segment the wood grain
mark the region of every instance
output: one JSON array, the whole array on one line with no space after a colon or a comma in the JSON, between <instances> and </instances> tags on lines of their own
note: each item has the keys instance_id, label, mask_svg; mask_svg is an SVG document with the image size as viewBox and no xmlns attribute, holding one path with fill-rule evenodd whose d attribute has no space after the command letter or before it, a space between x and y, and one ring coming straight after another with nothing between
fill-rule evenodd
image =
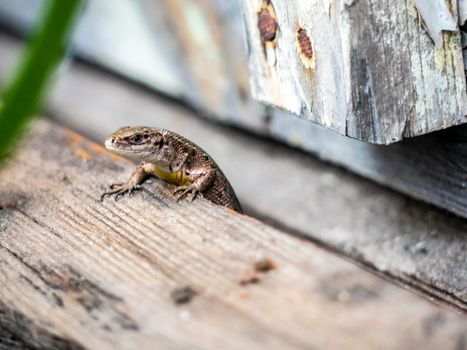
<instances>
[{"instance_id":1,"label":"wood grain","mask_svg":"<svg viewBox=\"0 0 467 350\"><path fill-rule=\"evenodd\" d=\"M126 178L134 166L128 161L111 156L101 148L76 134L41 120L24 147L0 174L0 292L0 334L30 347L41 348L112 349L117 348L187 348L208 349L269 348L294 349L303 348L352 349L371 348L398 349L402 348L457 349L465 347L466 319L448 308L435 305L305 241L296 239L249 218L203 201L175 203L166 185L155 181L133 196L119 201L108 200L101 203L98 199L101 192L111 180ZM260 275L260 283L246 287L238 285L239 279L260 256L274 260L275 269ZM170 296L172 289L188 284L198 293L190 303L182 306L174 304Z\"/></svg>"}]
</instances>

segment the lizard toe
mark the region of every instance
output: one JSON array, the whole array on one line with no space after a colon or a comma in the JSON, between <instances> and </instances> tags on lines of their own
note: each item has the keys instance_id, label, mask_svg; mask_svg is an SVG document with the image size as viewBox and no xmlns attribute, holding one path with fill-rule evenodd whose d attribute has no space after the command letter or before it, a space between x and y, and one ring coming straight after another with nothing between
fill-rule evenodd
<instances>
[{"instance_id":1,"label":"lizard toe","mask_svg":"<svg viewBox=\"0 0 467 350\"><path fill-rule=\"evenodd\" d=\"M176 199L177 202L186 197L189 192L191 192L191 188L189 187L183 187L185 188L180 188L175 191L174 194L177 198ZM178 196L176 194L180 192L181 192Z\"/></svg>"},{"instance_id":2,"label":"lizard toe","mask_svg":"<svg viewBox=\"0 0 467 350\"><path fill-rule=\"evenodd\" d=\"M192 192L192 196L190 198L190 202L193 202L196 197L200 194L199 190L193 189Z\"/></svg>"},{"instance_id":3,"label":"lizard toe","mask_svg":"<svg viewBox=\"0 0 467 350\"><path fill-rule=\"evenodd\" d=\"M117 187L120 187L125 184L121 183L113 183L109 186L111 190L112 189L113 189Z\"/></svg>"}]
</instances>

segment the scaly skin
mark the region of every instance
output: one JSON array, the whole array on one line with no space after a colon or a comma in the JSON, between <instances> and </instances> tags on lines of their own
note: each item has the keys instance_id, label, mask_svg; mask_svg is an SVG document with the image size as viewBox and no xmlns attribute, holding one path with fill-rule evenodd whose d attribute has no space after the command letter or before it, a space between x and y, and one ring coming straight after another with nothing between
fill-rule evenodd
<instances>
[{"instance_id":1,"label":"scaly skin","mask_svg":"<svg viewBox=\"0 0 467 350\"><path fill-rule=\"evenodd\" d=\"M124 183L112 184L109 190L102 194L102 199L107 195L115 195L116 199L126 193L131 194L133 190L137 189L148 175L154 175L163 180L180 186L173 192L177 197L177 201L191 194L190 200L194 200L199 193L213 203L227 207L242 213L240 205L232 188L225 176L211 157L198 146L180 135L165 129L146 127L123 127L108 136L105 142L105 147L110 151L140 162L128 181Z\"/></svg>"}]
</instances>

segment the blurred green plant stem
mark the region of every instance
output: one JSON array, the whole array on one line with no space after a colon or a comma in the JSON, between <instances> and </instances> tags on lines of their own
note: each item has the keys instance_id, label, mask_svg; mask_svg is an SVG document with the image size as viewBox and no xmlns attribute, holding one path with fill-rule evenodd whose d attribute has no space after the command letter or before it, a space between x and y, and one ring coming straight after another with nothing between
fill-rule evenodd
<instances>
[{"instance_id":1,"label":"blurred green plant stem","mask_svg":"<svg viewBox=\"0 0 467 350\"><path fill-rule=\"evenodd\" d=\"M46 92L54 72L66 53L73 25L84 0L49 0L44 3L44 7L34 34L26 47L17 70L10 85L6 87L0 102L0 165L2 165L17 143L29 122L35 115Z\"/></svg>"}]
</instances>

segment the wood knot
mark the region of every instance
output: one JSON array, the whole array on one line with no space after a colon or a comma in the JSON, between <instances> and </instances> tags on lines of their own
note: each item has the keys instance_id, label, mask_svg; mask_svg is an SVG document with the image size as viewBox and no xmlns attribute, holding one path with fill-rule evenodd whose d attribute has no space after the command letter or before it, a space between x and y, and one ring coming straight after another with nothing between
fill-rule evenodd
<instances>
[{"instance_id":1,"label":"wood knot","mask_svg":"<svg viewBox=\"0 0 467 350\"><path fill-rule=\"evenodd\" d=\"M300 54L302 61L305 67L310 69L314 69L315 65L314 53L312 43L306 29L300 27L297 32L297 42L298 50Z\"/></svg>"},{"instance_id":2,"label":"wood knot","mask_svg":"<svg viewBox=\"0 0 467 350\"><path fill-rule=\"evenodd\" d=\"M274 17L268 9L262 9L258 14L258 26L260 33L262 39L266 41L271 41L275 40L276 36L277 28L277 23Z\"/></svg>"}]
</instances>

